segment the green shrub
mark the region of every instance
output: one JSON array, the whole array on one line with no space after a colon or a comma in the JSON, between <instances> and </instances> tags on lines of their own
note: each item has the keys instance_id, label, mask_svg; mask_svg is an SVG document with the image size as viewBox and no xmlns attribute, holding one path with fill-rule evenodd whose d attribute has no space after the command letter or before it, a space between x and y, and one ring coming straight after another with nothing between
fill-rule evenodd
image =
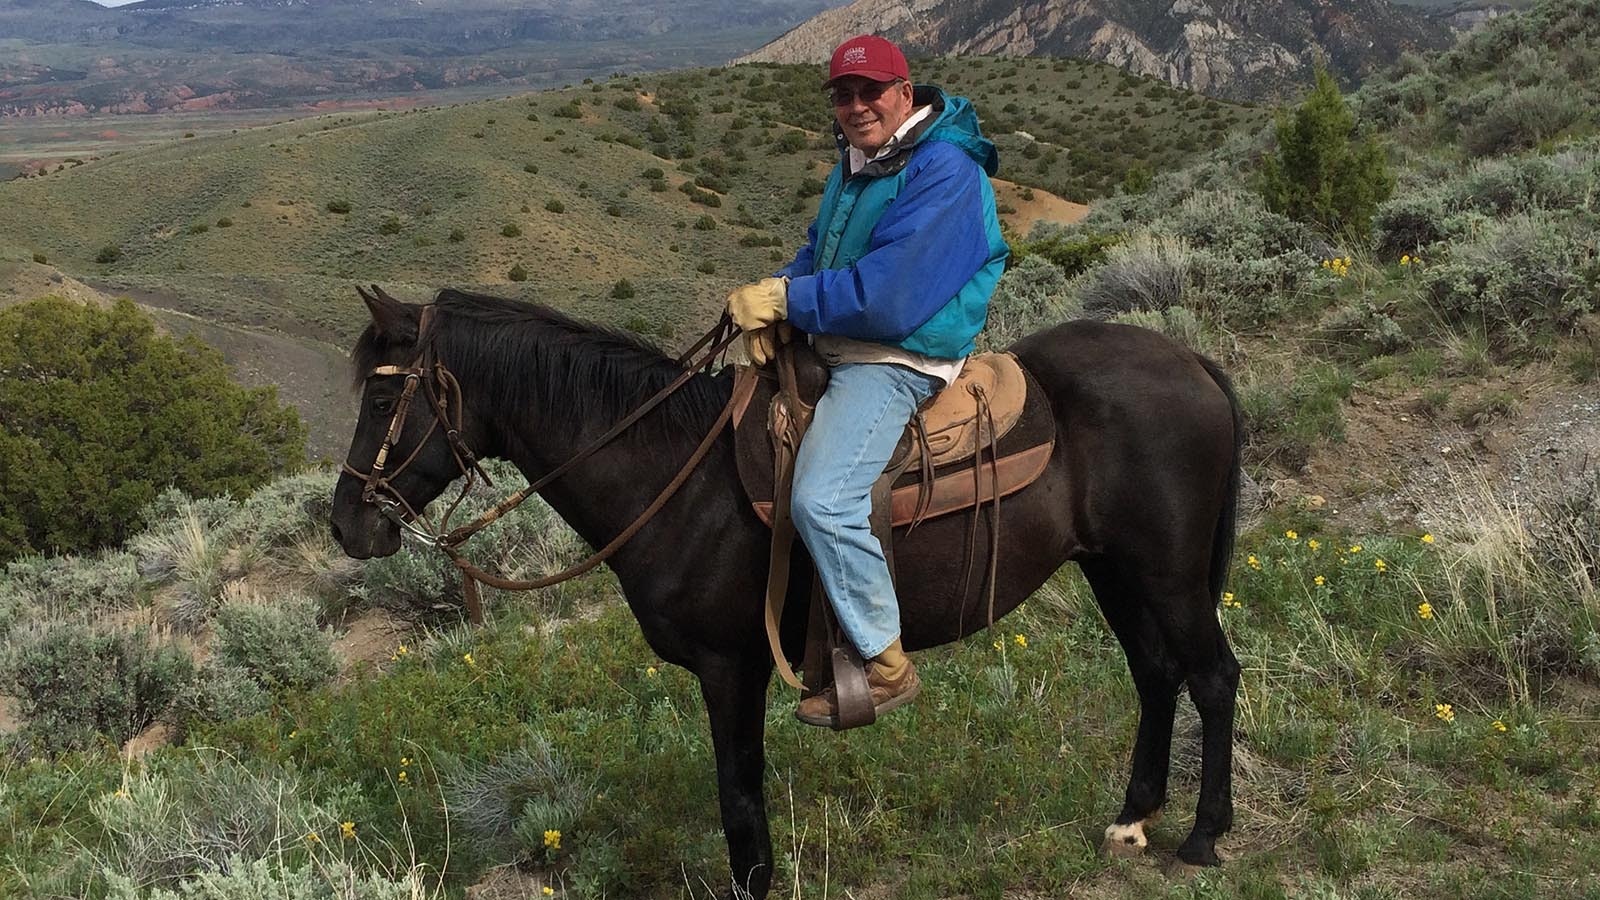
<instances>
[{"instance_id":1,"label":"green shrub","mask_svg":"<svg viewBox=\"0 0 1600 900\"><path fill-rule=\"evenodd\" d=\"M1138 235L1109 248L1102 263L1089 269L1072 282L1071 291L1086 314L1107 317L1134 310L1160 310L1183 305L1193 287L1195 275L1194 255L1186 241L1163 235Z\"/></svg>"},{"instance_id":2,"label":"green shrub","mask_svg":"<svg viewBox=\"0 0 1600 900\"><path fill-rule=\"evenodd\" d=\"M1445 237L1445 210L1439 197L1425 194L1408 193L1390 199L1379 207L1374 220L1376 248L1380 256L1387 260L1395 260L1404 255L1416 255Z\"/></svg>"},{"instance_id":3,"label":"green shrub","mask_svg":"<svg viewBox=\"0 0 1600 900\"><path fill-rule=\"evenodd\" d=\"M784 154L791 154L807 148L807 139L805 134L798 130L791 130L786 132L773 143L773 148L776 152Z\"/></svg>"},{"instance_id":4,"label":"green shrub","mask_svg":"<svg viewBox=\"0 0 1600 900\"><path fill-rule=\"evenodd\" d=\"M538 166L531 163L526 163L523 168L523 172L530 174L537 174L539 170Z\"/></svg>"},{"instance_id":5,"label":"green shrub","mask_svg":"<svg viewBox=\"0 0 1600 900\"><path fill-rule=\"evenodd\" d=\"M519 262L512 267L507 273L507 279L513 282L525 282L528 277L528 273L524 266Z\"/></svg>"},{"instance_id":6,"label":"green shrub","mask_svg":"<svg viewBox=\"0 0 1600 900\"><path fill-rule=\"evenodd\" d=\"M93 631L79 624L52 625L15 641L4 669L4 683L20 702L25 735L32 746L46 753L88 749L102 736L119 745L161 718L182 686L194 675L189 657L177 648L153 645L144 634Z\"/></svg>"},{"instance_id":7,"label":"green shrub","mask_svg":"<svg viewBox=\"0 0 1600 900\"><path fill-rule=\"evenodd\" d=\"M459 243L465 240L465 233L463 229L455 228L450 231L447 239L452 243Z\"/></svg>"},{"instance_id":8,"label":"green shrub","mask_svg":"<svg viewBox=\"0 0 1600 900\"><path fill-rule=\"evenodd\" d=\"M113 263L120 259L122 254L121 248L116 245L105 245L97 253L95 257L95 262L103 264L108 264Z\"/></svg>"},{"instance_id":9,"label":"green shrub","mask_svg":"<svg viewBox=\"0 0 1600 900\"><path fill-rule=\"evenodd\" d=\"M201 664L196 675L175 694L172 703L172 716L182 727L191 728L200 723L226 722L257 714L269 709L272 699L271 694L261 686L248 670L236 665L223 663L213 659Z\"/></svg>"},{"instance_id":10,"label":"green shrub","mask_svg":"<svg viewBox=\"0 0 1600 900\"><path fill-rule=\"evenodd\" d=\"M126 299L104 309L49 297L0 310L0 371L30 370L35 377L0 379L0 514L0 562L30 551L79 551L123 540L140 527L140 511L168 484L196 495L228 492L243 495L273 475L303 465L305 430L294 410L279 404L274 388L243 389L233 383L221 355L190 338L180 341L156 333L153 323Z\"/></svg>"},{"instance_id":11,"label":"green shrub","mask_svg":"<svg viewBox=\"0 0 1600 900\"><path fill-rule=\"evenodd\" d=\"M251 861L239 856L225 860L220 871L203 871L180 883L175 890L156 888L145 894L133 880L115 874L108 878L108 900L262 900L409 900L430 895L428 889L413 872L397 880L379 873L360 873L341 860L319 860L296 867L287 864L280 853L272 852L267 856Z\"/></svg>"},{"instance_id":12,"label":"green shrub","mask_svg":"<svg viewBox=\"0 0 1600 900\"><path fill-rule=\"evenodd\" d=\"M1452 242L1447 261L1430 263L1424 271L1424 284L1431 298L1447 320L1461 327L1482 327L1500 351L1518 355L1549 336L1570 331L1582 315L1595 310L1596 287L1600 284L1600 265L1583 236L1583 227L1546 212L1487 221L1473 235Z\"/></svg>"},{"instance_id":13,"label":"green shrub","mask_svg":"<svg viewBox=\"0 0 1600 900\"><path fill-rule=\"evenodd\" d=\"M551 213L560 214L565 212L564 204L558 199L550 199L545 205L545 209Z\"/></svg>"},{"instance_id":14,"label":"green shrub","mask_svg":"<svg viewBox=\"0 0 1600 900\"><path fill-rule=\"evenodd\" d=\"M271 691L312 688L323 683L333 675L336 668L328 635L317 627L315 604L303 598L291 596L273 605L235 602L223 605L217 612L215 650L217 660L246 670L262 688Z\"/></svg>"},{"instance_id":15,"label":"green shrub","mask_svg":"<svg viewBox=\"0 0 1600 900\"><path fill-rule=\"evenodd\" d=\"M1113 317L1113 322L1141 327L1164 335L1199 353L1211 354L1216 351L1216 342L1203 321L1191 310L1181 307L1171 307L1161 311L1152 310L1129 312Z\"/></svg>"},{"instance_id":16,"label":"green shrub","mask_svg":"<svg viewBox=\"0 0 1600 900\"><path fill-rule=\"evenodd\" d=\"M230 227L234 224L231 218L227 217L222 217L217 220L216 225L220 228L226 228Z\"/></svg>"},{"instance_id":17,"label":"green shrub","mask_svg":"<svg viewBox=\"0 0 1600 900\"><path fill-rule=\"evenodd\" d=\"M1008 268L999 281L989 306L987 323L979 338L984 350L1002 350L1020 338L1073 317L1081 309L1067 291L1067 279L1062 270L1039 255L1029 255Z\"/></svg>"},{"instance_id":18,"label":"green shrub","mask_svg":"<svg viewBox=\"0 0 1600 900\"><path fill-rule=\"evenodd\" d=\"M610 292L611 299L629 299L635 296L636 292L634 287L628 279L624 278L617 281L613 286Z\"/></svg>"},{"instance_id":19,"label":"green shrub","mask_svg":"<svg viewBox=\"0 0 1600 900\"><path fill-rule=\"evenodd\" d=\"M1330 364L1317 362L1298 370L1292 380L1260 380L1243 386L1238 394L1245 417L1247 458L1256 463L1273 463L1296 472L1306 464L1314 447L1324 441L1342 442L1345 435L1343 404L1351 392L1353 381L1348 374Z\"/></svg>"},{"instance_id":20,"label":"green shrub","mask_svg":"<svg viewBox=\"0 0 1600 900\"><path fill-rule=\"evenodd\" d=\"M711 215L701 215L693 224L694 230L707 231L711 231L717 229L717 222Z\"/></svg>"},{"instance_id":21,"label":"green shrub","mask_svg":"<svg viewBox=\"0 0 1600 900\"><path fill-rule=\"evenodd\" d=\"M352 209L350 201L343 199L335 199L327 203L326 208L327 212L338 214L348 214Z\"/></svg>"},{"instance_id":22,"label":"green shrub","mask_svg":"<svg viewBox=\"0 0 1600 900\"><path fill-rule=\"evenodd\" d=\"M48 259L47 255L41 252L34 252L32 255L33 262L37 264L43 265L48 263Z\"/></svg>"},{"instance_id":23,"label":"green shrub","mask_svg":"<svg viewBox=\"0 0 1600 900\"><path fill-rule=\"evenodd\" d=\"M1100 232L1059 232L1040 239L1013 243L1012 265L1019 263L1025 258L1036 255L1053 264L1068 278L1074 277L1105 258L1106 251L1124 238L1120 235Z\"/></svg>"},{"instance_id":24,"label":"green shrub","mask_svg":"<svg viewBox=\"0 0 1600 900\"><path fill-rule=\"evenodd\" d=\"M1581 98L1581 92L1570 85L1541 83L1523 87L1495 85L1468 99L1457 114L1462 124L1461 140L1464 148L1473 155L1486 156L1511 150L1535 147L1544 139L1560 133L1583 117L1588 106Z\"/></svg>"},{"instance_id":25,"label":"green shrub","mask_svg":"<svg viewBox=\"0 0 1600 900\"><path fill-rule=\"evenodd\" d=\"M641 177L648 181L659 181L663 180L665 176L663 170L658 167L648 167L641 173Z\"/></svg>"},{"instance_id":26,"label":"green shrub","mask_svg":"<svg viewBox=\"0 0 1600 900\"><path fill-rule=\"evenodd\" d=\"M34 620L79 621L88 622L109 611L130 609L137 605L145 593L145 582L138 569L134 553L111 551L91 557L59 556L24 556L0 568L0 641L24 614Z\"/></svg>"},{"instance_id":27,"label":"green shrub","mask_svg":"<svg viewBox=\"0 0 1600 900\"><path fill-rule=\"evenodd\" d=\"M185 229L185 233L191 235L203 234L209 231L209 225L205 223L196 223L189 226Z\"/></svg>"},{"instance_id":28,"label":"green shrub","mask_svg":"<svg viewBox=\"0 0 1600 900\"><path fill-rule=\"evenodd\" d=\"M519 746L486 763L451 757L442 768L441 788L446 805L456 811L456 821L469 837L490 847L494 858L543 859L551 854L542 838L547 830L568 832L583 813L594 790L566 764L545 735L530 731Z\"/></svg>"},{"instance_id":29,"label":"green shrub","mask_svg":"<svg viewBox=\"0 0 1600 900\"><path fill-rule=\"evenodd\" d=\"M717 269L716 263L712 260L706 259L702 259L696 266L696 271L705 274L714 274Z\"/></svg>"},{"instance_id":30,"label":"green shrub","mask_svg":"<svg viewBox=\"0 0 1600 900\"><path fill-rule=\"evenodd\" d=\"M306 859L308 834L318 834L324 842L338 842L340 797L331 798L335 807L325 806L310 784L292 770L261 760L247 765L216 750L197 750L161 756L145 766L130 771L119 791L93 799L88 806L106 836L104 869L138 886L172 887L182 879L204 872L227 872L231 860L271 857L293 863ZM243 900L242 896L223 894L230 900Z\"/></svg>"},{"instance_id":31,"label":"green shrub","mask_svg":"<svg viewBox=\"0 0 1600 900\"><path fill-rule=\"evenodd\" d=\"M390 216L383 219L378 228L378 233L384 235L394 235L400 233L402 226L398 218Z\"/></svg>"},{"instance_id":32,"label":"green shrub","mask_svg":"<svg viewBox=\"0 0 1600 900\"><path fill-rule=\"evenodd\" d=\"M1335 232L1347 231L1360 238L1367 235L1375 208L1389 197L1395 183L1383 152L1372 135L1359 136L1352 116L1332 76L1319 67L1314 89L1292 114L1281 114L1276 127L1277 150L1263 161L1262 193L1270 209L1302 221L1313 222Z\"/></svg>"}]
</instances>

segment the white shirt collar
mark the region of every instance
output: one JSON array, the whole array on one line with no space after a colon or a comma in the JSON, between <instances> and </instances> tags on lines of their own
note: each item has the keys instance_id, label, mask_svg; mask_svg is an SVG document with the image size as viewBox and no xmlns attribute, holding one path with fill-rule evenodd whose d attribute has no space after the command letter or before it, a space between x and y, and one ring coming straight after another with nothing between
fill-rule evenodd
<instances>
[{"instance_id":1,"label":"white shirt collar","mask_svg":"<svg viewBox=\"0 0 1600 900\"><path fill-rule=\"evenodd\" d=\"M909 133L911 129L930 115L933 109L932 105L926 105L916 109L900 127L888 142L884 144L874 156L868 159L863 152L852 145L848 149L849 171L853 173L860 171L868 162L883 158L897 151L903 138Z\"/></svg>"}]
</instances>

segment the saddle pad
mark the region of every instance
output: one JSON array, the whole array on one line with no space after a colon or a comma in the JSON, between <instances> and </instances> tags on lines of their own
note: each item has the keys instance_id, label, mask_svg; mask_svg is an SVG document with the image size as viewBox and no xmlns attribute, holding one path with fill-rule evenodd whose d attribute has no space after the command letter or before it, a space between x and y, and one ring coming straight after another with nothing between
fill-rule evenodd
<instances>
[{"instance_id":1,"label":"saddle pad","mask_svg":"<svg viewBox=\"0 0 1600 900\"><path fill-rule=\"evenodd\" d=\"M1000 496L1005 497L1027 486L1042 474L1053 452L1056 424L1048 399L1032 376L1019 367L1015 370L1026 383L1024 402L1009 431L1003 431L996 448ZM735 430L736 462L741 481L757 515L770 526L773 485L773 446L767 425L768 413L777 385L775 378L763 377L748 408L738 418ZM973 470L974 458L970 453L965 460L935 466L932 476L933 504L927 513L927 519L969 508L978 498ZM920 471L909 471L896 480L892 496L893 526L909 525L914 515L923 475ZM978 479L985 501L994 497L994 484L987 461Z\"/></svg>"}]
</instances>

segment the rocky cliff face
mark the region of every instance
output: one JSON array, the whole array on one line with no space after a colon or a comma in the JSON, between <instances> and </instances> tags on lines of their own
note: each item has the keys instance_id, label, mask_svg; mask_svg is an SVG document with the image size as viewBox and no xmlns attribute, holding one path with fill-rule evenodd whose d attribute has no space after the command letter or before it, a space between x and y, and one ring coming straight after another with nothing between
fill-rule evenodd
<instances>
[{"instance_id":1,"label":"rocky cliff face","mask_svg":"<svg viewBox=\"0 0 1600 900\"><path fill-rule=\"evenodd\" d=\"M1353 82L1372 68L1390 63L1403 51L1440 48L1452 41L1451 28L1417 10L1398 8L1380 0L1001 0L858 0L848 6L827 10L738 61L823 62L840 40L862 31L881 34L899 42L910 52L933 55L960 54L1075 57L1097 60L1211 95L1264 100L1296 91L1309 83L1312 63L1320 54L1339 77Z\"/></svg>"}]
</instances>

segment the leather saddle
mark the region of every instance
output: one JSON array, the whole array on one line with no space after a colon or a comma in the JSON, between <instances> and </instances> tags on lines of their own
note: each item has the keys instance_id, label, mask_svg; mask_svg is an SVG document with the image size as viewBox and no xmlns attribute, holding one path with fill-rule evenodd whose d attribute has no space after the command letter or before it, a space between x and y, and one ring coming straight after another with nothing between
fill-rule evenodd
<instances>
[{"instance_id":1,"label":"leather saddle","mask_svg":"<svg viewBox=\"0 0 1600 900\"><path fill-rule=\"evenodd\" d=\"M915 414L872 492L871 529L882 545L893 578L895 570L893 547L896 529L909 530L925 519L970 509L968 566L974 558L979 509L989 503L992 518L991 541L998 541L1001 498L1025 487L1042 475L1054 450L1056 423L1046 394L1010 353L971 356L956 381L934 397ZM764 370L749 403L734 410L736 460L741 481L757 515L773 529L767 588L766 630L779 676L808 696L828 688L830 673L837 700L836 731L873 723L876 716L865 677L865 663L839 628L828 602L810 602L801 683L782 648L779 629L788 588L793 528L787 509L794 459L818 399L826 388L829 369L808 345L794 339L780 345L775 365ZM991 547L988 581L992 601L998 547ZM823 597L822 585L813 578L810 598Z\"/></svg>"},{"instance_id":2,"label":"leather saddle","mask_svg":"<svg viewBox=\"0 0 1600 900\"><path fill-rule=\"evenodd\" d=\"M892 527L900 528L930 518L964 510L996 496L988 473L992 465L1001 498L1028 486L1042 474L1053 451L1056 426L1047 396L1010 353L990 353L970 356L957 380L926 403L907 427L885 472L895 474L890 495ZM771 526L775 477L774 401L780 393L778 378L765 369L748 408L735 411L736 456L740 478L757 516ZM807 420L828 381L827 365L807 345L792 342L794 374L800 409L791 413ZM992 438L977 396L983 396L993 423L993 461L986 459L981 476L974 476L981 436L986 455Z\"/></svg>"}]
</instances>

